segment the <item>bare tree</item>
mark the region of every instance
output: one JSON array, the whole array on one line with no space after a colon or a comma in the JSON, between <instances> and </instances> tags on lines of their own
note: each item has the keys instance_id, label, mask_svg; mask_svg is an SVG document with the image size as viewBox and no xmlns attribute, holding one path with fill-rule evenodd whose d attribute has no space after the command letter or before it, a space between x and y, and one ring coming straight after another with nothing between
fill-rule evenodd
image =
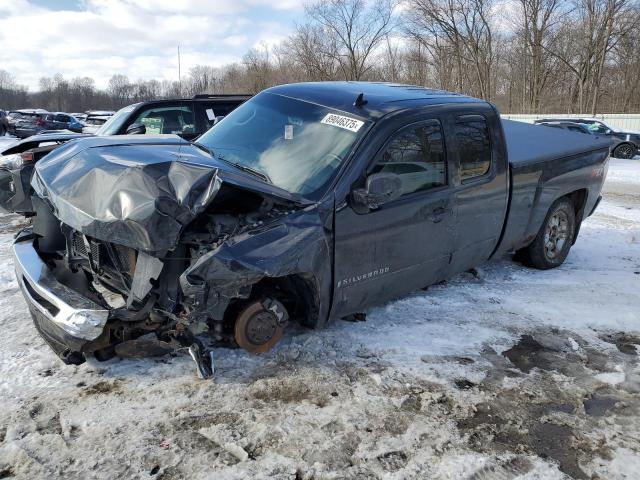
<instances>
[{"instance_id":1,"label":"bare tree","mask_svg":"<svg viewBox=\"0 0 640 480\"><path fill-rule=\"evenodd\" d=\"M558 60L549 53L555 38L557 27L562 19L568 12L568 6L562 0L519 0L520 24L518 34L518 39L522 44L520 59L522 63L523 87L523 108L532 111L536 111L540 108L542 97L551 74L558 69Z\"/></svg>"},{"instance_id":2,"label":"bare tree","mask_svg":"<svg viewBox=\"0 0 640 480\"><path fill-rule=\"evenodd\" d=\"M440 88L449 88L449 75L453 72L453 90L466 91L482 98L492 99L494 92L492 81L492 69L495 63L495 38L492 27L494 13L492 0L408 0L407 23L406 31L410 37L424 46L429 53L433 67L439 70Z\"/></svg>"},{"instance_id":3,"label":"bare tree","mask_svg":"<svg viewBox=\"0 0 640 480\"><path fill-rule=\"evenodd\" d=\"M57 75L40 79L38 92L30 93L16 82L10 72L0 70L0 108L42 107L51 110L81 111L93 108L116 108L138 101L202 93L254 93L272 85L292 82L343 79L403 82L462 92L493 101L503 111L510 113L640 112L640 0L515 0L506 14L500 0L403 0L402 9L394 10L398 0L315 0L307 7L305 20L289 38L274 46L265 45L249 50L240 62L223 65L197 65L191 69L182 86L175 80L132 80L121 74L114 74L105 90L99 90L90 77L67 78ZM401 14L402 26L395 20Z\"/></svg>"},{"instance_id":4,"label":"bare tree","mask_svg":"<svg viewBox=\"0 0 640 480\"><path fill-rule=\"evenodd\" d=\"M310 31L315 37L315 45L321 49L321 53L333 59L339 66L343 78L350 80L362 80L372 67L370 60L377 48L394 28L394 9L396 5L396 0L374 0L370 2L363 0L321 0L306 7L306 12L310 20ZM327 39L318 38L321 34Z\"/></svg>"}]
</instances>

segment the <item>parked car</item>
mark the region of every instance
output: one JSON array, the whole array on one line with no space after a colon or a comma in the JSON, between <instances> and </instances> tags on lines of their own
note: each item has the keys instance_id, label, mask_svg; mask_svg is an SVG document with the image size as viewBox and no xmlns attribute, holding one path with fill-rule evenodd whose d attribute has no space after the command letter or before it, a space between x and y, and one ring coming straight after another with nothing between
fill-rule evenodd
<instances>
[{"instance_id":1,"label":"parked car","mask_svg":"<svg viewBox=\"0 0 640 480\"><path fill-rule=\"evenodd\" d=\"M277 343L290 319L314 328L442 280L510 251L518 251L523 262L542 270L562 265L584 221L597 207L607 168L609 140L516 122L502 121L495 107L483 100L410 86L354 82L329 82L275 86L251 98L193 143L177 137L95 137L68 142L36 164L33 226L20 231L12 248L17 278L39 333L65 363L79 364L90 354L101 360L123 353L188 347L202 377L212 375L212 359L203 332L216 344L237 345L251 352L264 352ZM406 165L425 164L421 182Z\"/></svg>"},{"instance_id":2,"label":"parked car","mask_svg":"<svg viewBox=\"0 0 640 480\"><path fill-rule=\"evenodd\" d=\"M73 133L62 133L58 131L52 134L43 133L29 137L5 149L0 156L0 213L18 213L28 216L32 215L31 193L31 180L35 164L54 149L66 142L83 136L83 134Z\"/></svg>"},{"instance_id":3,"label":"parked car","mask_svg":"<svg viewBox=\"0 0 640 480\"><path fill-rule=\"evenodd\" d=\"M612 156L616 158L627 159L631 159L636 155L640 154L640 132L632 131L626 131L612 126L601 120L594 118L547 118L535 120L534 123L556 122L560 121L565 122L571 122L583 124L589 129L591 133L608 136L614 139L622 140L620 142L614 141L617 143L612 151Z\"/></svg>"},{"instance_id":4,"label":"parked car","mask_svg":"<svg viewBox=\"0 0 640 480\"><path fill-rule=\"evenodd\" d=\"M85 113L81 113L77 112L79 113L71 113L71 115L79 121L84 127L84 123L87 118L88 115Z\"/></svg>"},{"instance_id":5,"label":"parked car","mask_svg":"<svg viewBox=\"0 0 640 480\"><path fill-rule=\"evenodd\" d=\"M583 134L592 135L600 135L589 128L587 125L575 122L561 121L550 121L546 122L537 122L537 124L554 128L558 128ZM609 149L610 153L613 157L613 153L621 143L625 141L613 136L604 136L611 141Z\"/></svg>"},{"instance_id":6,"label":"parked car","mask_svg":"<svg viewBox=\"0 0 640 480\"><path fill-rule=\"evenodd\" d=\"M191 99L179 99L142 102L125 107L112 116L93 133L99 136L138 134L175 133L184 138L191 140L205 132L217 121L250 97L246 95L218 95L216 96L201 96ZM32 136L4 151L0 156L0 211L20 213L28 216L32 214L30 185L34 164L47 154L64 143L78 138L82 135L59 132L54 134Z\"/></svg>"},{"instance_id":7,"label":"parked car","mask_svg":"<svg viewBox=\"0 0 640 480\"><path fill-rule=\"evenodd\" d=\"M34 133L36 128L34 126L37 120L42 118L42 116L48 113L46 110L38 109L22 109L20 110L16 110L9 112L8 119L8 133L20 138L24 138Z\"/></svg>"},{"instance_id":8,"label":"parked car","mask_svg":"<svg viewBox=\"0 0 640 480\"><path fill-rule=\"evenodd\" d=\"M90 134L96 134L99 129L111 118L111 116L97 115L87 115L87 117L84 121L82 132Z\"/></svg>"},{"instance_id":9,"label":"parked car","mask_svg":"<svg viewBox=\"0 0 640 480\"><path fill-rule=\"evenodd\" d=\"M7 114L4 110L0 110L0 136L3 136L7 133L9 125Z\"/></svg>"},{"instance_id":10,"label":"parked car","mask_svg":"<svg viewBox=\"0 0 640 480\"><path fill-rule=\"evenodd\" d=\"M108 117L113 115L117 112L113 111L103 110L91 110L86 112L85 112L87 116L106 116Z\"/></svg>"},{"instance_id":11,"label":"parked car","mask_svg":"<svg viewBox=\"0 0 640 480\"><path fill-rule=\"evenodd\" d=\"M65 130L77 133L82 132L82 125L73 117L67 113L59 112L54 112L50 113L37 113L24 119L15 125L15 135L20 138L25 138L47 131L54 131Z\"/></svg>"}]
</instances>

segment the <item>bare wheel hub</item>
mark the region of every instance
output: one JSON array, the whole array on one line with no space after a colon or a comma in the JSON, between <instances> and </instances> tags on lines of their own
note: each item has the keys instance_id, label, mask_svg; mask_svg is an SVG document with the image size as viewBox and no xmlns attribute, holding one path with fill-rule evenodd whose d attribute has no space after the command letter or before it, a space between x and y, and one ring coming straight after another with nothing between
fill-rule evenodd
<instances>
[{"instance_id":1,"label":"bare wheel hub","mask_svg":"<svg viewBox=\"0 0 640 480\"><path fill-rule=\"evenodd\" d=\"M548 221L545 231L544 241L545 255L552 260L560 255L569 238L569 220L567 214L561 210L557 210Z\"/></svg>"},{"instance_id":2,"label":"bare wheel hub","mask_svg":"<svg viewBox=\"0 0 640 480\"><path fill-rule=\"evenodd\" d=\"M239 315L236 320L234 330L234 337L237 344L246 350L255 353L266 352L271 348L279 341L283 334L285 324L288 319L288 315L285 308L281 303L274 300L267 299L262 301L256 301L248 305Z\"/></svg>"}]
</instances>

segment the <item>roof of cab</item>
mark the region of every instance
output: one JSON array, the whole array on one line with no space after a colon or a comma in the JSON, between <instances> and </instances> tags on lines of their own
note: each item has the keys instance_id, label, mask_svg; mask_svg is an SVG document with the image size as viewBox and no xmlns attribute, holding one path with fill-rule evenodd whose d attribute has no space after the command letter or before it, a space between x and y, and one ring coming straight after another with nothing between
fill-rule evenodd
<instances>
[{"instance_id":1,"label":"roof of cab","mask_svg":"<svg viewBox=\"0 0 640 480\"><path fill-rule=\"evenodd\" d=\"M269 88L267 92L314 103L327 107L340 110L371 120L376 120L389 113L405 108L433 104L487 102L479 99L441 90L430 89L419 86L380 82L333 81L331 82L314 82L287 84ZM362 106L355 106L356 98L361 94L367 103Z\"/></svg>"}]
</instances>

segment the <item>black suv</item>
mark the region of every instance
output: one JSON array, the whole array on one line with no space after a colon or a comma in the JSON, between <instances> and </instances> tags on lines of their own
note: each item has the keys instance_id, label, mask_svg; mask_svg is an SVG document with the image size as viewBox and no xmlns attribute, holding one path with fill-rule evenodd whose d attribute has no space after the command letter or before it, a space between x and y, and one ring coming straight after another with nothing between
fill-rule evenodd
<instances>
[{"instance_id":1,"label":"black suv","mask_svg":"<svg viewBox=\"0 0 640 480\"><path fill-rule=\"evenodd\" d=\"M592 134L610 136L618 140L614 140L615 145L611 155L615 158L626 159L630 159L640 153L640 132L625 131L612 126L601 120L593 118L545 118L534 120L535 124L554 122L572 122L585 125Z\"/></svg>"},{"instance_id":2,"label":"black suv","mask_svg":"<svg viewBox=\"0 0 640 480\"><path fill-rule=\"evenodd\" d=\"M175 134L188 140L194 139L206 131L221 119L250 97L249 95L198 95L192 99L162 100L137 103L123 108L117 112L95 133L99 136L129 134Z\"/></svg>"},{"instance_id":3,"label":"black suv","mask_svg":"<svg viewBox=\"0 0 640 480\"><path fill-rule=\"evenodd\" d=\"M199 95L190 99L177 99L148 101L127 106L117 112L96 131L95 136L145 134L175 134L187 140L192 140L199 136L250 97L250 95ZM31 214L30 185L34 164L57 147L69 141L94 135L55 132L31 136L3 151L0 156L0 212Z\"/></svg>"}]
</instances>

